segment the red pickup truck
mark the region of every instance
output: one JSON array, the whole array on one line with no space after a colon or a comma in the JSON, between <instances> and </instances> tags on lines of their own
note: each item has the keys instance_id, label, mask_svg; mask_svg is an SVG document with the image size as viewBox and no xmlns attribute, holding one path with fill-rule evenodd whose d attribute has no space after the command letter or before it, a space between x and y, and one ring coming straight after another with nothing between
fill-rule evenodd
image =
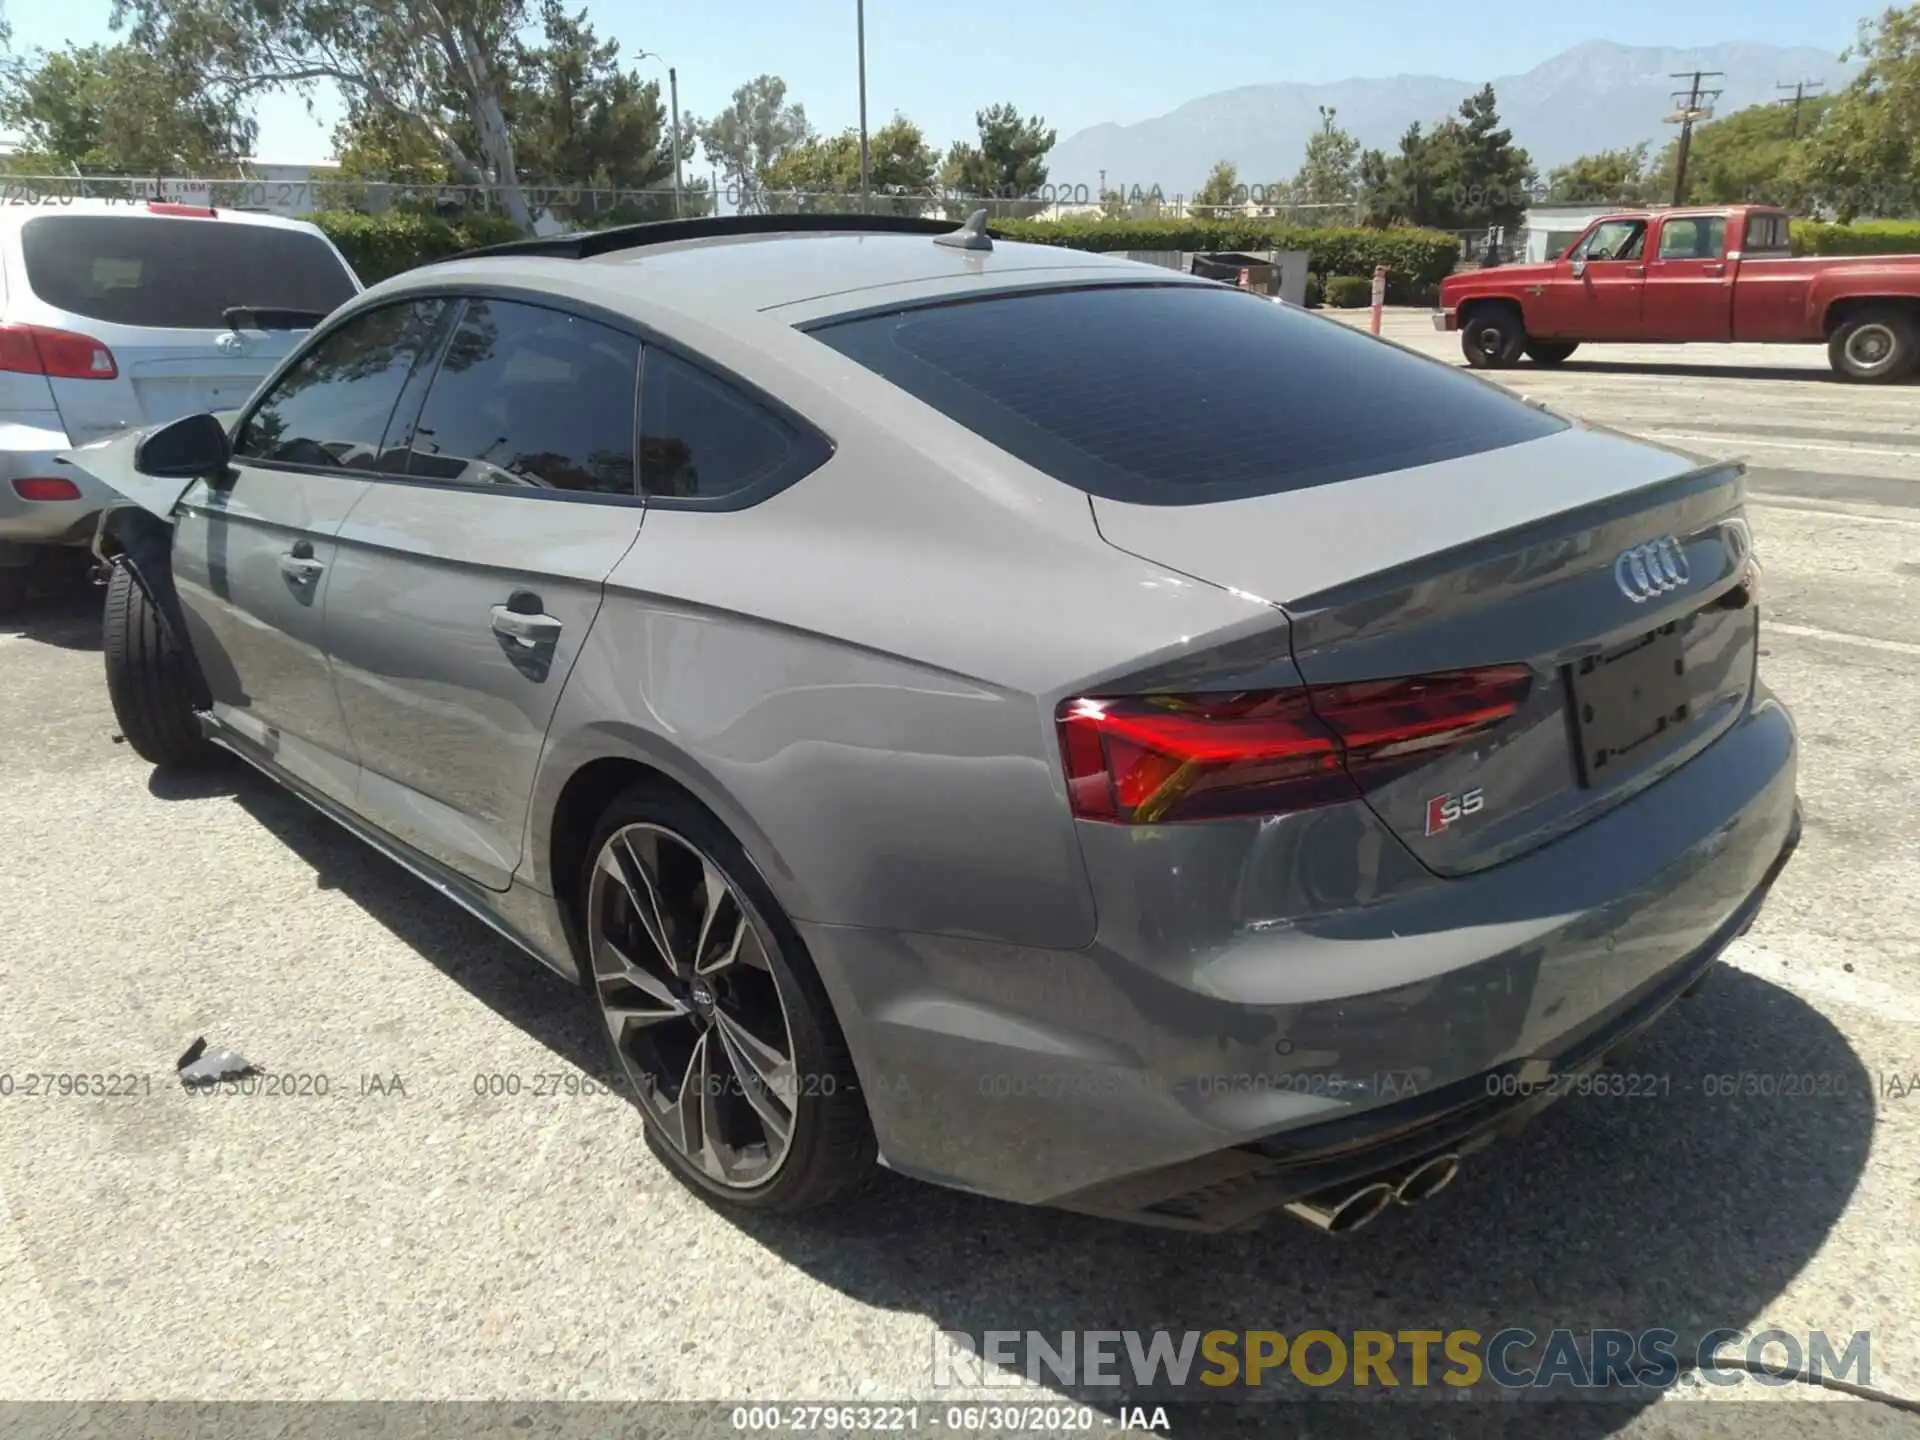
<instances>
[{"instance_id":1,"label":"red pickup truck","mask_svg":"<svg viewBox=\"0 0 1920 1440\"><path fill-rule=\"evenodd\" d=\"M1467 363L1480 369L1512 366L1524 355L1543 365L1558 364L1582 344L1597 342L1745 342L1826 344L1833 369L1849 381L1886 382L1906 377L1920 358L1920 255L1796 258L1790 252L1787 213L1767 206L1627 210L1596 220L1577 242L1548 262L1507 265L1454 274L1443 281L1435 328L1461 333Z\"/></svg>"}]
</instances>

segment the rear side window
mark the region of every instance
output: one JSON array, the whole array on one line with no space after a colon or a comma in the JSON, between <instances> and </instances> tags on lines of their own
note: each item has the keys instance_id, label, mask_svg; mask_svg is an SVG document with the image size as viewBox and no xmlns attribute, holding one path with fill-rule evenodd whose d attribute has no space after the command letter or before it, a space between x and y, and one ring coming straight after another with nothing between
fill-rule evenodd
<instances>
[{"instance_id":1,"label":"rear side window","mask_svg":"<svg viewBox=\"0 0 1920 1440\"><path fill-rule=\"evenodd\" d=\"M1791 250L1789 224L1786 216L1778 213L1753 213L1747 220L1743 250L1747 254L1767 253L1788 254Z\"/></svg>"},{"instance_id":2,"label":"rear side window","mask_svg":"<svg viewBox=\"0 0 1920 1440\"><path fill-rule=\"evenodd\" d=\"M121 214L40 216L26 221L21 232L26 277L31 290L47 304L99 322L148 328L227 330L222 311L235 306L329 312L356 294L354 279L332 249L316 235L276 227L127 213Z\"/></svg>"},{"instance_id":3,"label":"rear side window","mask_svg":"<svg viewBox=\"0 0 1920 1440\"><path fill-rule=\"evenodd\" d=\"M510 302L469 300L449 341L414 430L406 471L409 476L477 486L515 486L629 497L635 496L634 421L639 342L635 337L566 312Z\"/></svg>"},{"instance_id":4,"label":"rear side window","mask_svg":"<svg viewBox=\"0 0 1920 1440\"><path fill-rule=\"evenodd\" d=\"M1233 290L1195 286L1136 286L1030 293L868 316L812 329L817 337L1017 457L1083 492L1135 504L1199 504L1285 492L1482 453L1559 432L1567 424L1447 365L1409 354L1334 322Z\"/></svg>"},{"instance_id":5,"label":"rear side window","mask_svg":"<svg viewBox=\"0 0 1920 1440\"><path fill-rule=\"evenodd\" d=\"M235 453L241 458L291 465L368 470L384 468L381 445L395 406L414 364L430 351L448 301L427 298L416 302L387 305L359 314L312 342L255 407L236 440Z\"/></svg>"},{"instance_id":6,"label":"rear side window","mask_svg":"<svg viewBox=\"0 0 1920 1440\"><path fill-rule=\"evenodd\" d=\"M825 456L822 448L732 386L660 349L649 349L644 362L641 398L641 468L643 488L649 497L669 500L722 501L764 492L816 465Z\"/></svg>"}]
</instances>

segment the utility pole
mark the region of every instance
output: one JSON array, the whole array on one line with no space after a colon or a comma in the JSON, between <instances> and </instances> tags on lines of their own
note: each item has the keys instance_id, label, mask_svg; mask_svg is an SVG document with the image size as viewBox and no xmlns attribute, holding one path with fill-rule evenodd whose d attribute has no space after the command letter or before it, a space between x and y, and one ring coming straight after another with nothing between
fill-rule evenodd
<instances>
[{"instance_id":1,"label":"utility pole","mask_svg":"<svg viewBox=\"0 0 1920 1440\"><path fill-rule=\"evenodd\" d=\"M673 214L677 218L682 214L682 197L683 185L682 176L680 124L677 97L677 70L656 52L641 49L636 56L637 60L654 59L666 67L669 77L671 112L671 134L674 158Z\"/></svg>"},{"instance_id":2,"label":"utility pole","mask_svg":"<svg viewBox=\"0 0 1920 1440\"><path fill-rule=\"evenodd\" d=\"M858 82L859 96L859 143L861 214L869 211L869 159L864 38L864 0L856 0L857 15Z\"/></svg>"},{"instance_id":3,"label":"utility pole","mask_svg":"<svg viewBox=\"0 0 1920 1440\"><path fill-rule=\"evenodd\" d=\"M1703 90L1702 82L1707 79L1724 78L1724 72L1708 72L1697 70L1693 72L1674 72L1670 78L1691 80L1688 90L1672 92L1677 108L1666 118L1668 123L1679 123L1682 127L1678 145L1673 205L1684 204L1688 160L1694 121L1713 118L1712 102L1722 93L1719 89Z\"/></svg>"},{"instance_id":4,"label":"utility pole","mask_svg":"<svg viewBox=\"0 0 1920 1440\"><path fill-rule=\"evenodd\" d=\"M669 65L672 127L672 140L674 151L675 178L674 183L674 216L680 218L682 211L682 150L679 112L677 96L677 70Z\"/></svg>"},{"instance_id":5,"label":"utility pole","mask_svg":"<svg viewBox=\"0 0 1920 1440\"><path fill-rule=\"evenodd\" d=\"M1777 84L1776 89L1782 91L1792 91L1791 102L1784 99L1779 103L1791 103L1792 115L1790 138L1797 141L1800 131L1800 112L1805 99L1815 94L1824 88L1824 82L1812 81L1804 79L1790 84Z\"/></svg>"}]
</instances>

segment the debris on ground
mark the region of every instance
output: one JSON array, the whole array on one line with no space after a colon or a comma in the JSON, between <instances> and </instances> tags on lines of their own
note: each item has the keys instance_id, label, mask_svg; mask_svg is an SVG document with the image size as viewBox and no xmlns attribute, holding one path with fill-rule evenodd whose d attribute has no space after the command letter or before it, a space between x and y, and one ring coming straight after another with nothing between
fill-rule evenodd
<instances>
[{"instance_id":1,"label":"debris on ground","mask_svg":"<svg viewBox=\"0 0 1920 1440\"><path fill-rule=\"evenodd\" d=\"M197 1037L175 1064L183 1084L190 1088L241 1078L255 1073L255 1067L235 1051L221 1051L208 1056L206 1037Z\"/></svg>"}]
</instances>

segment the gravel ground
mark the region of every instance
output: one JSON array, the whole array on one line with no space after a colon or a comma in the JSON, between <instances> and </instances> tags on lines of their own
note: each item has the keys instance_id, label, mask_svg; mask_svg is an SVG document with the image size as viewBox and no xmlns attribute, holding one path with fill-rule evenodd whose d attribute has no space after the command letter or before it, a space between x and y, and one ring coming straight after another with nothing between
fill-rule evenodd
<instances>
[{"instance_id":1,"label":"gravel ground","mask_svg":"<svg viewBox=\"0 0 1920 1440\"><path fill-rule=\"evenodd\" d=\"M724 1219L673 1182L639 1142L637 1115L594 1083L613 1080L578 994L300 804L240 771L191 782L158 780L116 738L101 679L96 596L46 606L0 628L0 835L0 1074L83 1072L134 1077L124 1098L0 1098L0 1400L903 1400L929 1397L937 1330L1650 1327L1870 1331L1873 1384L1920 1403L1920 1100L1888 1082L1920 1066L1920 450L1913 390L1829 384L1819 352L1666 347L1509 372L1502 381L1597 421L1752 460L1769 614L1763 670L1801 722L1807 839L1759 924L1700 994L1665 1019L1625 1068L1669 1078L1659 1099L1574 1099L1470 1169L1444 1197L1334 1244L1289 1221L1252 1235L1194 1238L1015 1208L891 1179L856 1211L804 1223ZM1638 1407L1562 1404L1510 1432L1586 1434L1920 1434L1920 1416L1747 1382L1698 1405L1700 1384ZM171 1081L174 1058L198 1034L306 1087L308 1094L190 1097ZM1815 1095L1716 1096L1712 1076L1815 1076ZM1458 353L1417 314L1392 314L1389 335L1435 353ZM1226 1418L1179 1415L1174 1433L1226 1433ZM470 1433L516 1433L512 1412L473 1417ZM1406 1434L1442 1433L1424 1405L1404 1410ZM1315 1433L1344 1421L1358 1406L1320 1406ZM658 1412L651 1428L673 1433L693 1412Z\"/></svg>"}]
</instances>

